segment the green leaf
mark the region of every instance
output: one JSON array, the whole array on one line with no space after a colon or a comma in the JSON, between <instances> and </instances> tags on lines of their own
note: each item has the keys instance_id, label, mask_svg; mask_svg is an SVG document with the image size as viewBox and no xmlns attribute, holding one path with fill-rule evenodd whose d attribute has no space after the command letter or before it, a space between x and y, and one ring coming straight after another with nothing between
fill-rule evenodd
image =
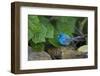
<instances>
[{"instance_id":1,"label":"green leaf","mask_svg":"<svg viewBox=\"0 0 100 76\"><path fill-rule=\"evenodd\" d=\"M44 25L41 24L39 19L38 16L29 15L28 18L28 40L32 39L32 40L35 44L43 42L45 42L45 39L47 30Z\"/></svg>"},{"instance_id":2,"label":"green leaf","mask_svg":"<svg viewBox=\"0 0 100 76\"><path fill-rule=\"evenodd\" d=\"M56 20L57 18L56 27L56 28L58 32L62 32L68 34L72 36L72 33L74 33L75 27L76 18L72 17L60 16L62 17L57 17Z\"/></svg>"},{"instance_id":3,"label":"green leaf","mask_svg":"<svg viewBox=\"0 0 100 76\"><path fill-rule=\"evenodd\" d=\"M33 33L40 31L40 27L39 20L37 16L33 16L29 15L28 18L28 40L29 40L33 37Z\"/></svg>"},{"instance_id":4,"label":"green leaf","mask_svg":"<svg viewBox=\"0 0 100 76\"><path fill-rule=\"evenodd\" d=\"M32 30L33 32L37 32L40 31L41 27L40 26L40 22L38 16L29 15L28 18L28 28Z\"/></svg>"},{"instance_id":5,"label":"green leaf","mask_svg":"<svg viewBox=\"0 0 100 76\"><path fill-rule=\"evenodd\" d=\"M56 47L60 47L61 46L58 41L57 38L58 34L62 32L67 34L71 36L72 36L72 35L74 32L75 26L76 18L71 17L67 17L61 16L62 17L58 16L60 17L55 17L56 21L54 22L56 22L55 27L54 38L48 40L50 44L51 44Z\"/></svg>"},{"instance_id":6,"label":"green leaf","mask_svg":"<svg viewBox=\"0 0 100 76\"><path fill-rule=\"evenodd\" d=\"M41 30L40 31L33 34L32 40L35 44L43 42L45 42L46 33L47 29L42 25L41 26Z\"/></svg>"},{"instance_id":7,"label":"green leaf","mask_svg":"<svg viewBox=\"0 0 100 76\"><path fill-rule=\"evenodd\" d=\"M45 26L47 30L46 34L46 38L53 38L54 34L54 28L50 22L48 18L41 16L39 17L41 24Z\"/></svg>"},{"instance_id":8,"label":"green leaf","mask_svg":"<svg viewBox=\"0 0 100 76\"><path fill-rule=\"evenodd\" d=\"M48 39L49 43L53 45L55 47L60 47L61 46L58 41L57 38L58 32L55 30L54 38L52 38Z\"/></svg>"},{"instance_id":9,"label":"green leaf","mask_svg":"<svg viewBox=\"0 0 100 76\"><path fill-rule=\"evenodd\" d=\"M39 51L44 51L45 45L44 47L44 43L40 43L36 44L32 41L31 40L30 44L33 50L34 51L41 52Z\"/></svg>"}]
</instances>

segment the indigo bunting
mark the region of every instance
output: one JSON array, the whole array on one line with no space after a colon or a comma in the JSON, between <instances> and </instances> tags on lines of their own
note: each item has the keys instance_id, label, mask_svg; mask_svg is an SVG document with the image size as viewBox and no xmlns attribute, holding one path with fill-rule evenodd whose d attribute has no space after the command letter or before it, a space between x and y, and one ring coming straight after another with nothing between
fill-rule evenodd
<instances>
[{"instance_id":1,"label":"indigo bunting","mask_svg":"<svg viewBox=\"0 0 100 76\"><path fill-rule=\"evenodd\" d=\"M60 44L64 46L69 45L70 44L72 40L70 36L64 33L61 33L59 34L57 39Z\"/></svg>"}]
</instances>

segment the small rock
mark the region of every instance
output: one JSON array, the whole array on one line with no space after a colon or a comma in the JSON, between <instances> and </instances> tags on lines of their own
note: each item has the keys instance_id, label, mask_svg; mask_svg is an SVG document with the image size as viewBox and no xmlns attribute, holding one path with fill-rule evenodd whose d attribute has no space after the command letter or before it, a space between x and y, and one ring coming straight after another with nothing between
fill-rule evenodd
<instances>
[{"instance_id":1,"label":"small rock","mask_svg":"<svg viewBox=\"0 0 100 76\"><path fill-rule=\"evenodd\" d=\"M80 53L75 50L74 48L69 46L70 47L61 47L62 55L62 59L72 59L79 58L80 57Z\"/></svg>"},{"instance_id":2,"label":"small rock","mask_svg":"<svg viewBox=\"0 0 100 76\"><path fill-rule=\"evenodd\" d=\"M89 57L88 56L88 45L84 45L78 48L78 52L80 52L83 56L85 58Z\"/></svg>"},{"instance_id":3,"label":"small rock","mask_svg":"<svg viewBox=\"0 0 100 76\"><path fill-rule=\"evenodd\" d=\"M61 53L61 48L49 48L47 51L49 55L50 55L52 59L61 59L61 55L62 51Z\"/></svg>"},{"instance_id":4,"label":"small rock","mask_svg":"<svg viewBox=\"0 0 100 76\"><path fill-rule=\"evenodd\" d=\"M81 57L81 53L77 52L79 51L74 50L74 48L69 46L68 47L64 47L54 48L49 48L47 51L49 55L50 55L52 59L68 59L77 58Z\"/></svg>"},{"instance_id":5,"label":"small rock","mask_svg":"<svg viewBox=\"0 0 100 76\"><path fill-rule=\"evenodd\" d=\"M86 45L84 45L78 48L78 50L79 52L86 53L88 52L88 46Z\"/></svg>"},{"instance_id":6,"label":"small rock","mask_svg":"<svg viewBox=\"0 0 100 76\"><path fill-rule=\"evenodd\" d=\"M51 60L51 58L49 54L44 51L38 52L34 51L33 52L31 47L30 47L28 47L28 59L29 61L36 60Z\"/></svg>"}]
</instances>

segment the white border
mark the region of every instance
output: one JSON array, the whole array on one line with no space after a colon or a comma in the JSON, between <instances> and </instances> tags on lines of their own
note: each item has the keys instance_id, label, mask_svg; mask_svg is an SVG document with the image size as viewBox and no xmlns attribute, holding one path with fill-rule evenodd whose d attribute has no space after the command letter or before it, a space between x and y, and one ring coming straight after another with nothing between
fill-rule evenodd
<instances>
[{"instance_id":1,"label":"white border","mask_svg":"<svg viewBox=\"0 0 100 76\"><path fill-rule=\"evenodd\" d=\"M67 67L83 66L94 65L94 11L82 10L65 9L49 8L33 7L21 7L20 10L20 25L21 23L20 28L21 33L20 36L20 48L21 46L20 51L20 68L21 70L30 69L36 69L51 68ZM52 15L57 16L71 16L84 17L88 17L88 58L84 59L74 59L58 60L49 60L33 61L28 61L28 14L39 15L50 15L54 16Z\"/></svg>"}]
</instances>

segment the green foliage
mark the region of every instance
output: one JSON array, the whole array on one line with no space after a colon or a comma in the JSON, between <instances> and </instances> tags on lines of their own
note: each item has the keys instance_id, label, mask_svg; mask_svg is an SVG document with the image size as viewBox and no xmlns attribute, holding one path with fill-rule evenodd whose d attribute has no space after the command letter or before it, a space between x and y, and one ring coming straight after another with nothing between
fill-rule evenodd
<instances>
[{"instance_id":1,"label":"green foliage","mask_svg":"<svg viewBox=\"0 0 100 76\"><path fill-rule=\"evenodd\" d=\"M56 47L60 47L60 45L57 40L57 38L58 34L62 32L67 34L71 36L72 36L73 32L74 32L76 19L72 17L66 17L62 16L60 17L56 17L56 21L55 30L54 34L55 32L54 38L50 39L49 40L49 41L52 45Z\"/></svg>"},{"instance_id":2,"label":"green foliage","mask_svg":"<svg viewBox=\"0 0 100 76\"><path fill-rule=\"evenodd\" d=\"M37 32L35 32L32 38L32 41L37 44L38 43L45 42L45 38L47 30L42 24L41 26L41 30Z\"/></svg>"},{"instance_id":3,"label":"green foliage","mask_svg":"<svg viewBox=\"0 0 100 76\"><path fill-rule=\"evenodd\" d=\"M45 48L47 42L55 47L59 47L61 46L57 40L58 34L63 32L63 33L67 34L71 36L73 36L73 34L75 31L76 23L78 20L78 18L76 17L60 16L52 16L54 17L50 16L39 16L29 15L28 18L28 42L35 52L36 51L43 51ZM79 24L79 27L81 27L81 30L84 26L84 25L88 25L84 22L86 21L83 22L83 27L82 28ZM87 21L86 18L85 20Z\"/></svg>"},{"instance_id":4,"label":"green foliage","mask_svg":"<svg viewBox=\"0 0 100 76\"><path fill-rule=\"evenodd\" d=\"M30 42L30 46L32 47L33 51L37 51L38 52L43 51L45 46L44 47L44 43L39 43L35 44L31 39Z\"/></svg>"},{"instance_id":5,"label":"green foliage","mask_svg":"<svg viewBox=\"0 0 100 76\"><path fill-rule=\"evenodd\" d=\"M40 45L40 43L45 42L46 42L46 38L53 38L54 32L54 28L47 18L43 17L41 17L29 15L28 18L28 40L32 40L32 41L34 44L34 47L33 45L32 43L31 45L33 49L33 46L34 48L41 47L41 48L38 48L36 51L40 49L40 51L43 45L44 44Z\"/></svg>"},{"instance_id":6,"label":"green foliage","mask_svg":"<svg viewBox=\"0 0 100 76\"><path fill-rule=\"evenodd\" d=\"M62 16L61 17L57 17L56 28L58 32L63 32L69 35L71 35L75 32L74 31L76 19L72 17L68 17Z\"/></svg>"},{"instance_id":7,"label":"green foliage","mask_svg":"<svg viewBox=\"0 0 100 76\"><path fill-rule=\"evenodd\" d=\"M57 38L58 34L59 34L57 30L56 32L56 28L54 32L54 37L49 39L48 38L49 43L53 45L55 47L60 47L61 46L58 41Z\"/></svg>"},{"instance_id":8,"label":"green foliage","mask_svg":"<svg viewBox=\"0 0 100 76\"><path fill-rule=\"evenodd\" d=\"M33 16L29 15L28 18L28 40L29 40L33 37L35 33L39 32L41 30L40 26L41 27L39 23L39 21L38 16Z\"/></svg>"},{"instance_id":9,"label":"green foliage","mask_svg":"<svg viewBox=\"0 0 100 76\"><path fill-rule=\"evenodd\" d=\"M53 38L54 34L54 28L52 24L50 23L49 19L48 19L45 17L41 16L39 17L41 24L45 26L47 30L46 34L46 38Z\"/></svg>"}]
</instances>

